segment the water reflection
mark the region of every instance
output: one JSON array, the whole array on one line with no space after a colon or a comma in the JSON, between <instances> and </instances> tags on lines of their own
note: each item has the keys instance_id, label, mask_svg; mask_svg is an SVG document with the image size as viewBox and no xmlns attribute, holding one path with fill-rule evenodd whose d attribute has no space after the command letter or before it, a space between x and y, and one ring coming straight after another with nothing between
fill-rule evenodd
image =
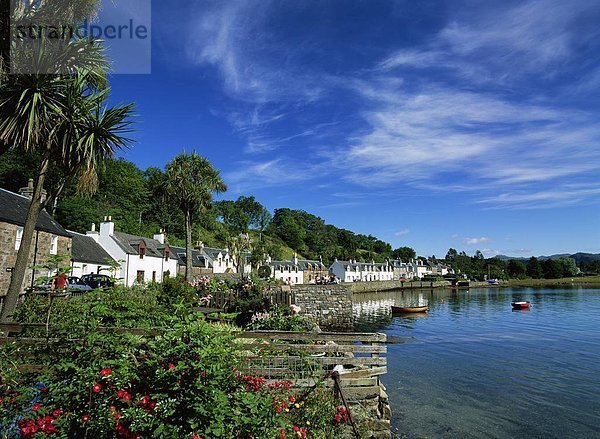
<instances>
[{"instance_id":1,"label":"water reflection","mask_svg":"<svg viewBox=\"0 0 600 439\"><path fill-rule=\"evenodd\" d=\"M388 374L383 377L394 411L393 425L407 438L427 437L438 438L488 437L493 438L518 437L563 438L600 437L600 334L597 329L600 324L600 290L576 288L560 289L495 289L401 291L355 294L353 313L357 330L385 332L388 336ZM429 302L429 312L422 315L391 315L391 305L419 299L419 294ZM511 302L516 299L530 301L533 305L531 310L512 310Z\"/></svg>"}]
</instances>

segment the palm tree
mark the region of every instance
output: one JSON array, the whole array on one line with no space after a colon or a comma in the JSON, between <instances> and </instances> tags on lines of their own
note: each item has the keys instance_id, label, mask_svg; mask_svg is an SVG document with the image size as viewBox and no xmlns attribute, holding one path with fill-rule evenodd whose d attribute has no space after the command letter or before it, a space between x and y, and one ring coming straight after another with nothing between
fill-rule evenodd
<instances>
[{"instance_id":1,"label":"palm tree","mask_svg":"<svg viewBox=\"0 0 600 439\"><path fill-rule=\"evenodd\" d=\"M0 79L0 143L3 147L0 151L13 150L39 157L33 195L25 222L21 244L0 318L1 322L9 321L19 296L28 263L29 252L38 218L45 204L41 198L49 168L60 169L63 178L53 197L58 196L65 184L72 179L77 180L79 193L93 193L98 185L97 172L104 159L113 156L115 151L129 146L130 140L122 136L129 131L132 104L107 108L106 103L108 92L105 79L108 65L102 48L99 43L86 40L71 40L58 45L43 45L26 50L15 50L10 63L3 62L1 67L19 70L25 66L31 73L6 75L4 70ZM23 3L15 9L12 19L18 21L50 15L75 23L93 14L97 7L99 0L87 0L77 3L78 7L68 2L51 2L43 1Z\"/></svg>"},{"instance_id":2,"label":"palm tree","mask_svg":"<svg viewBox=\"0 0 600 439\"><path fill-rule=\"evenodd\" d=\"M58 80L42 79L51 83L44 89L34 90L19 82L0 87L0 139L13 148L27 153L31 152L39 154L40 160L32 198L23 231L21 244L0 318L2 322L8 321L17 301L28 264L29 252L40 213L45 206L42 196L45 179L50 167L58 167L64 177L53 198L57 198L67 182L74 178L80 193L94 193L98 186L97 173L104 160L113 156L115 151L129 146L130 140L123 136L129 129L132 105L106 108L107 89L92 92L87 88L85 74L78 77ZM15 95L19 93L29 98L16 100ZM37 84L35 78L27 78Z\"/></svg>"},{"instance_id":3,"label":"palm tree","mask_svg":"<svg viewBox=\"0 0 600 439\"><path fill-rule=\"evenodd\" d=\"M195 152L188 154L184 152L167 164L165 185L164 189L165 195L178 205L185 217L186 240L186 279L189 283L192 279L192 223L197 215L205 213L211 204L213 193L220 193L226 191L227 187L221 178L219 173L206 158L202 157Z\"/></svg>"}]
</instances>

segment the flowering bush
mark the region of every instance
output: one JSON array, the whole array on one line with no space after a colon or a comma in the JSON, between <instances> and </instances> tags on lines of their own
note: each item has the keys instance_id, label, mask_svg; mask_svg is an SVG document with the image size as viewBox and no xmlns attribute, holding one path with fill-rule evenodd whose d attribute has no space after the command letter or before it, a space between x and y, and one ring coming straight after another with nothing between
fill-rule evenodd
<instances>
[{"instance_id":1,"label":"flowering bush","mask_svg":"<svg viewBox=\"0 0 600 439\"><path fill-rule=\"evenodd\" d=\"M319 327L313 320L308 317L295 314L292 310L284 307L274 306L267 312L260 312L252 315L248 329L255 330L297 331L302 332L309 332L320 331Z\"/></svg>"},{"instance_id":2,"label":"flowering bush","mask_svg":"<svg viewBox=\"0 0 600 439\"><path fill-rule=\"evenodd\" d=\"M0 437L43 437L144 438L150 437L213 438L339 437L340 426L335 423L335 404L329 389L319 389L306 395L292 387L292 382L269 382L263 378L241 373L243 363L233 329L222 325L210 325L191 313L174 317L151 300L145 310L121 289L122 303L115 301L115 296L87 296L55 303L63 321L56 321L47 343L36 346L11 344L0 347ZM128 323L135 327L131 310L139 312L139 320L146 326L171 328L161 336L151 337L99 329L109 320L118 326ZM43 372L28 372L15 366L26 357L33 363L51 365ZM37 320L26 312L45 310L38 301L24 304L20 316L28 321ZM146 316L147 311L157 311L160 318ZM98 297L113 298L104 303ZM44 311L38 317L46 318Z\"/></svg>"}]
</instances>

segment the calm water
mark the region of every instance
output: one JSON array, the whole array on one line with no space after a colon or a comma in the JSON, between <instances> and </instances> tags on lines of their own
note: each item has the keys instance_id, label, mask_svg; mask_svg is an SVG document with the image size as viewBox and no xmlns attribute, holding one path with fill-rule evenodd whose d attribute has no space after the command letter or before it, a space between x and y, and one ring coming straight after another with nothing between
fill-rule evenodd
<instances>
[{"instance_id":1,"label":"calm water","mask_svg":"<svg viewBox=\"0 0 600 439\"><path fill-rule=\"evenodd\" d=\"M391 292L355 296L354 313L357 330L385 332L394 344L388 344L388 374L383 377L392 404L394 429L410 438L600 438L600 289L483 289L457 292L425 292L424 297L429 300L430 310L426 316L393 317L389 311L392 304L409 304L419 300L416 292ZM515 298L532 301L534 307L529 311L511 311L510 302Z\"/></svg>"}]
</instances>

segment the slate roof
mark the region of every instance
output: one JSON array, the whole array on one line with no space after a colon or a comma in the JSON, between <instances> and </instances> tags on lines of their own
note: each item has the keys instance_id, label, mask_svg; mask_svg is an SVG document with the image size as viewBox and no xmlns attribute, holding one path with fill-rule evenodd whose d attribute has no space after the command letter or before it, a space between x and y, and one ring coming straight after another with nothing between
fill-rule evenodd
<instances>
[{"instance_id":1,"label":"slate roof","mask_svg":"<svg viewBox=\"0 0 600 439\"><path fill-rule=\"evenodd\" d=\"M141 241L144 241L146 248L146 256L163 258L166 244L162 244L155 239L142 237L121 232L114 232L111 236L116 243L120 246L122 250L128 254L139 255L139 245ZM179 259L171 250L170 259Z\"/></svg>"},{"instance_id":2,"label":"slate roof","mask_svg":"<svg viewBox=\"0 0 600 439\"><path fill-rule=\"evenodd\" d=\"M192 263L194 267L208 268L212 267L212 263L210 261L206 256L202 254L200 250L196 249L192 249ZM177 256L179 266L180 265L186 265L186 249L181 247L175 247L171 246L171 254Z\"/></svg>"},{"instance_id":3,"label":"slate roof","mask_svg":"<svg viewBox=\"0 0 600 439\"><path fill-rule=\"evenodd\" d=\"M387 266L385 263L368 263L349 261L337 261L335 262L339 262L342 266L347 267L355 268L360 267L358 268L367 267L372 267L376 270L379 270Z\"/></svg>"},{"instance_id":4,"label":"slate roof","mask_svg":"<svg viewBox=\"0 0 600 439\"><path fill-rule=\"evenodd\" d=\"M30 203L28 198L1 188L0 189L0 222L4 222L21 226L25 225L26 218ZM57 221L52 218L50 214L43 210L40 214L36 227L36 230L50 233L58 236L71 237L71 234L64 229Z\"/></svg>"},{"instance_id":5,"label":"slate roof","mask_svg":"<svg viewBox=\"0 0 600 439\"><path fill-rule=\"evenodd\" d=\"M92 237L81 234L75 232L69 231L72 235L72 254L71 259L76 262L104 265L114 262L114 260Z\"/></svg>"},{"instance_id":6,"label":"slate roof","mask_svg":"<svg viewBox=\"0 0 600 439\"><path fill-rule=\"evenodd\" d=\"M301 270L305 271L310 269L315 270L319 270L323 271L327 270L327 269L324 264L320 261L310 260L298 260L298 265Z\"/></svg>"},{"instance_id":7,"label":"slate roof","mask_svg":"<svg viewBox=\"0 0 600 439\"><path fill-rule=\"evenodd\" d=\"M201 251L205 253L209 258L214 259L218 258L219 253L225 255L229 252L225 251L227 250L214 248L207 247L203 247Z\"/></svg>"}]
</instances>

